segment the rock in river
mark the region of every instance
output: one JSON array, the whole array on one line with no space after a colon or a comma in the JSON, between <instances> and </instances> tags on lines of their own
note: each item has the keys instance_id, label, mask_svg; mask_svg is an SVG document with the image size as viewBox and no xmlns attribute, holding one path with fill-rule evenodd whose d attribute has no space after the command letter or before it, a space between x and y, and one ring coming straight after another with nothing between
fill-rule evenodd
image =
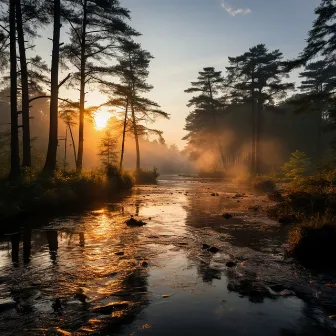
<instances>
[{"instance_id":1,"label":"rock in river","mask_svg":"<svg viewBox=\"0 0 336 336\"><path fill-rule=\"evenodd\" d=\"M147 223L144 222L140 220L137 220L132 217L130 219L125 222L128 226L135 227L141 227L147 224Z\"/></svg>"},{"instance_id":2,"label":"rock in river","mask_svg":"<svg viewBox=\"0 0 336 336\"><path fill-rule=\"evenodd\" d=\"M210 251L208 252L214 253L218 253L220 251L217 247L213 246L208 249Z\"/></svg>"}]
</instances>

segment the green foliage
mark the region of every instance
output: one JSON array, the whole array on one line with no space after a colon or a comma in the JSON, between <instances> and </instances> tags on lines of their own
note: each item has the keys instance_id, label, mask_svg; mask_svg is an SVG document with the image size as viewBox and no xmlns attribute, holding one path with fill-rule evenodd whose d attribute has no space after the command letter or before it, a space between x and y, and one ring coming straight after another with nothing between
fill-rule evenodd
<instances>
[{"instance_id":1,"label":"green foliage","mask_svg":"<svg viewBox=\"0 0 336 336\"><path fill-rule=\"evenodd\" d=\"M154 167L153 170L141 170L135 173L135 180L137 184L156 184L157 182L157 178L160 176L156 167Z\"/></svg>"},{"instance_id":2,"label":"green foliage","mask_svg":"<svg viewBox=\"0 0 336 336\"><path fill-rule=\"evenodd\" d=\"M285 163L281 169L285 177L292 180L296 180L297 179L307 175L312 169L312 165L311 161L304 152L300 152L299 150L296 150L291 156L288 162Z\"/></svg>"},{"instance_id":3,"label":"green foliage","mask_svg":"<svg viewBox=\"0 0 336 336\"><path fill-rule=\"evenodd\" d=\"M15 185L11 185L5 180L0 181L0 217L9 217L14 216L20 213L33 213L67 210L71 210L74 208L87 206L91 203L102 202L124 191L131 189L134 183L132 177L126 173L121 173L115 168L109 166L105 172L99 171L85 171L81 173L56 171L52 178L47 178L42 176L38 176L33 170L25 168L19 180Z\"/></svg>"}]
</instances>

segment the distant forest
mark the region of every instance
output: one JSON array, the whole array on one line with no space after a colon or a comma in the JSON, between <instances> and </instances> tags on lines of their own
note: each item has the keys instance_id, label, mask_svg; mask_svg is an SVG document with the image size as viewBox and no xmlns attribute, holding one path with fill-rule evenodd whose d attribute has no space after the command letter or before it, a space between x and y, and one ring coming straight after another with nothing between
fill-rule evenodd
<instances>
[{"instance_id":1,"label":"distant forest","mask_svg":"<svg viewBox=\"0 0 336 336\"><path fill-rule=\"evenodd\" d=\"M17 179L23 170L32 169L42 171L42 175L51 176L58 169L81 172L83 168L93 169L102 164L112 164L121 169L150 169L155 166L164 173L178 173L195 169L227 170L241 165L253 173L267 172L283 164L295 150L303 151L318 165L333 159L334 140L336 69L335 57L336 39L334 25L336 6L332 0L322 0L316 11L316 19L308 36L306 49L294 60L287 60L280 50L270 50L263 44L252 47L241 55L229 57L225 71L219 71L210 65L204 68L187 90L190 112L186 120L186 147L182 152L174 145L168 147L164 142L161 131L151 127L157 118L169 119L169 114L161 109L159 103L149 100L147 95L153 88L148 81L150 61L154 57L136 41L140 34L129 25L131 13L116 0L0 0L0 68L2 75L0 126L0 169L2 175L9 175L12 180ZM114 111L104 133L94 128L94 118L102 108ZM46 38L52 40L51 59L43 59L34 52L34 45ZM96 90L106 95L106 102L98 106L93 106L87 98L89 90ZM296 86L288 79L293 69L300 69L300 84ZM70 99L62 97L63 90L75 90L77 96ZM67 35L66 42L60 37Z\"/></svg>"}]
</instances>

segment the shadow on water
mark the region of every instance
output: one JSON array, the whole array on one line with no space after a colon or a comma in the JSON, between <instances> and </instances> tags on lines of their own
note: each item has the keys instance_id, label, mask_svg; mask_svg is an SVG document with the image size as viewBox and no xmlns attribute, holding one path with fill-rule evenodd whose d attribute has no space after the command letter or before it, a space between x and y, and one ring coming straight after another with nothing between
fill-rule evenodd
<instances>
[{"instance_id":1,"label":"shadow on water","mask_svg":"<svg viewBox=\"0 0 336 336\"><path fill-rule=\"evenodd\" d=\"M286 230L258 214L246 211L249 206L265 200L252 196L241 198L235 197L236 190L231 186L214 181L170 179L161 181L159 186L143 186L121 203L111 203L102 208L69 216L57 217L41 225L33 225L5 237L0 243L0 335L43 335L49 330L56 327L78 335L140 335L144 333L151 335L215 335L219 334L238 335L278 335L282 336L301 335L334 335L334 326L328 315L336 314L336 289L324 285L334 281L335 277L329 274L312 274L285 258L283 246ZM124 222L131 216L144 220L148 224L142 228L127 227ZM202 243L217 247L220 252L214 253L202 248ZM58 297L63 307L55 311L52 305ZM226 221L222 213L229 213L234 216ZM216 192L220 196L210 196Z\"/></svg>"}]
</instances>

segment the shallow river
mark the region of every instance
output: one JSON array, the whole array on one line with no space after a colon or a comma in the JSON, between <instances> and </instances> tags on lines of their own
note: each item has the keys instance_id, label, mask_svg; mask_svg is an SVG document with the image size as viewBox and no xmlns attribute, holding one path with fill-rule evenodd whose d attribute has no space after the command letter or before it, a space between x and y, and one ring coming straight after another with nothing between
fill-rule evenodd
<instances>
[{"instance_id":1,"label":"shallow river","mask_svg":"<svg viewBox=\"0 0 336 336\"><path fill-rule=\"evenodd\" d=\"M254 335L258 336L271 335L291 336L296 335L336 335L336 322L327 316L336 314L336 277L331 274L312 274L284 256L287 229L248 208L266 202L265 198L247 193L247 197L238 198L232 197L240 190L222 182L162 176L158 186L135 187L134 194L117 203L109 204L96 210L52 219L26 220L19 231L2 237L0 243L0 335L156 335ZM148 223L141 227L128 227L125 223L132 216ZM219 253L213 253L201 248L203 244L218 247ZM234 215L229 220L222 216L226 213ZM61 306L54 305L57 298L61 301Z\"/></svg>"}]
</instances>

